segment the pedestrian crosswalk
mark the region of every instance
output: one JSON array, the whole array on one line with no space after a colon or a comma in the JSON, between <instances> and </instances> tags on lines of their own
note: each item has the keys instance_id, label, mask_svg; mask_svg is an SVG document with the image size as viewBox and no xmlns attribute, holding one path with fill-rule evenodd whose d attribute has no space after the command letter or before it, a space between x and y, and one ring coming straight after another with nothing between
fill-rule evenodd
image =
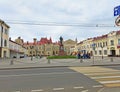
<instances>
[{"instance_id":1,"label":"pedestrian crosswalk","mask_svg":"<svg viewBox=\"0 0 120 92\"><path fill-rule=\"evenodd\" d=\"M120 70L110 69L112 68L106 68L100 67L94 66L96 67L70 67L70 69L71 69L78 72L82 73L87 76L91 78L92 79L93 79L107 87L120 87Z\"/></svg>"}]
</instances>

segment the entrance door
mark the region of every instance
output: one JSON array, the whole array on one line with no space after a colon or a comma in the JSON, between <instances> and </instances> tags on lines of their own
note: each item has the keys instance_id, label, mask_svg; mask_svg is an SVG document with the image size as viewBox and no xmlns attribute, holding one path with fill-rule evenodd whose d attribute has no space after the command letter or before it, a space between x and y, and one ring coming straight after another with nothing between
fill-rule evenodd
<instances>
[{"instance_id":1,"label":"entrance door","mask_svg":"<svg viewBox=\"0 0 120 92\"><path fill-rule=\"evenodd\" d=\"M116 51L115 50L111 50L111 55L114 56L116 55Z\"/></svg>"},{"instance_id":2,"label":"entrance door","mask_svg":"<svg viewBox=\"0 0 120 92\"><path fill-rule=\"evenodd\" d=\"M5 55L2 57L6 58L7 54L7 52L5 50L3 55Z\"/></svg>"}]
</instances>

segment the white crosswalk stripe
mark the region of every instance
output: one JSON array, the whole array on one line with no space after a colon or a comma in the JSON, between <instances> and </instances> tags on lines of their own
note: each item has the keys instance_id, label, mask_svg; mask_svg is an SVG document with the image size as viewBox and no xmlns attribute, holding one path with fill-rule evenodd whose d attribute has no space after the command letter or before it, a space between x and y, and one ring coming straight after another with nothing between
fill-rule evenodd
<instances>
[{"instance_id":1,"label":"white crosswalk stripe","mask_svg":"<svg viewBox=\"0 0 120 92\"><path fill-rule=\"evenodd\" d=\"M78 72L82 73L87 76L90 77L90 78L95 80L107 87L120 87L120 70L110 69L110 68L96 67L71 67L69 68ZM94 85L93 87L95 87Z\"/></svg>"}]
</instances>

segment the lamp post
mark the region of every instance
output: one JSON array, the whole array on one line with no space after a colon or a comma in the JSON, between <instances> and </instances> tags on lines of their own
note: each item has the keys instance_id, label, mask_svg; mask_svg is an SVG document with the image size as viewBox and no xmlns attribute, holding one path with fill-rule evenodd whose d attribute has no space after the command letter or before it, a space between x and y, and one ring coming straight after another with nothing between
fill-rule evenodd
<instances>
[{"instance_id":1,"label":"lamp post","mask_svg":"<svg viewBox=\"0 0 120 92\"><path fill-rule=\"evenodd\" d=\"M95 43L92 44L93 54L92 52L93 56L93 65L94 63L94 57L95 47Z\"/></svg>"},{"instance_id":2,"label":"lamp post","mask_svg":"<svg viewBox=\"0 0 120 92\"><path fill-rule=\"evenodd\" d=\"M102 45L101 44L102 52L102 60L103 58L103 50L104 46Z\"/></svg>"}]
</instances>

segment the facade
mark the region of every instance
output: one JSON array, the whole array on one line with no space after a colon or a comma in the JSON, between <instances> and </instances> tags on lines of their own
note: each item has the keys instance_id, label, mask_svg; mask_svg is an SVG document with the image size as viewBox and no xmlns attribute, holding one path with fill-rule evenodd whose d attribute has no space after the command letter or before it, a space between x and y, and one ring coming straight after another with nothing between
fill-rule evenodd
<instances>
[{"instance_id":1,"label":"facade","mask_svg":"<svg viewBox=\"0 0 120 92\"><path fill-rule=\"evenodd\" d=\"M22 45L16 42L11 40L11 37L9 40L9 46L10 54L10 58L18 58L25 57L27 54L27 49ZM19 37L19 39L20 39L20 38Z\"/></svg>"},{"instance_id":2,"label":"facade","mask_svg":"<svg viewBox=\"0 0 120 92\"><path fill-rule=\"evenodd\" d=\"M93 52L94 56L108 56L108 36L106 35L101 35L103 36L94 37L93 39L93 43L94 47Z\"/></svg>"},{"instance_id":3,"label":"facade","mask_svg":"<svg viewBox=\"0 0 120 92\"><path fill-rule=\"evenodd\" d=\"M4 21L0 20L0 58L6 58L7 56L7 59L10 55L9 54L9 28L10 28Z\"/></svg>"},{"instance_id":4,"label":"facade","mask_svg":"<svg viewBox=\"0 0 120 92\"><path fill-rule=\"evenodd\" d=\"M70 39L67 40L63 42L64 47L64 51L65 51L67 55L71 55L72 53L73 48L77 43L77 41L74 41Z\"/></svg>"},{"instance_id":5,"label":"facade","mask_svg":"<svg viewBox=\"0 0 120 92\"><path fill-rule=\"evenodd\" d=\"M25 42L24 45L28 50L28 54L26 55L31 56L49 56L50 54L50 56L54 55L58 55L59 49L59 45L56 41L56 43L53 43L51 38L49 39L45 38L41 38L40 41L37 41L36 37L35 39L34 37L33 42L28 42L28 40L26 44Z\"/></svg>"},{"instance_id":6,"label":"facade","mask_svg":"<svg viewBox=\"0 0 120 92\"><path fill-rule=\"evenodd\" d=\"M91 55L98 56L120 56L120 31L113 31L109 33L108 34L92 38L88 39L82 41L76 45L75 44L74 52L81 51L79 52L85 53L87 52L91 54Z\"/></svg>"},{"instance_id":7,"label":"facade","mask_svg":"<svg viewBox=\"0 0 120 92\"><path fill-rule=\"evenodd\" d=\"M35 39L34 37L33 42L30 42L24 43L24 45L27 49L28 47L28 56L49 56L58 55L59 53L59 42L52 42L52 41L51 37L50 39L45 38L41 38L40 41L37 41L36 37ZM75 46L76 43L77 42L70 39L63 42L64 48L64 50L68 56L69 55L71 54L70 48L71 50L71 47Z\"/></svg>"}]
</instances>

